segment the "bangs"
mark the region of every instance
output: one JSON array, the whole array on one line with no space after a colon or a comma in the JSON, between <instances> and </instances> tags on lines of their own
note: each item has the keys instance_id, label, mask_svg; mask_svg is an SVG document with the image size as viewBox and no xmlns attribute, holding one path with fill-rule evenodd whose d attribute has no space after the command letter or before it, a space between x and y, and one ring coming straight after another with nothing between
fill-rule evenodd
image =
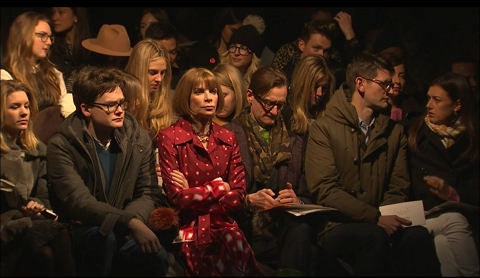
<instances>
[{"instance_id":1,"label":"bangs","mask_svg":"<svg viewBox=\"0 0 480 278\"><path fill-rule=\"evenodd\" d=\"M195 81L195 84L197 84L197 89L198 87L202 87L205 89L210 89L214 88L219 89L219 84L216 78L212 73L208 72L202 72L200 76L199 75Z\"/></svg>"}]
</instances>

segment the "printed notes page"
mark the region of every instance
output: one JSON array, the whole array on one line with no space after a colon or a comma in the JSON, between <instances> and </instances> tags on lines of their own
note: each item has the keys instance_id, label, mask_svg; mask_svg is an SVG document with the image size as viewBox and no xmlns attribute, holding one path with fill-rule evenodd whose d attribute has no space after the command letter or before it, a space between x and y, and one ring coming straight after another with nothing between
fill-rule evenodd
<instances>
[{"instance_id":1,"label":"printed notes page","mask_svg":"<svg viewBox=\"0 0 480 278\"><path fill-rule=\"evenodd\" d=\"M413 222L411 226L423 225L426 223L424 209L423 205L423 201L419 200L420 201L413 201L400 203L389 205L378 207L382 215L396 215L406 219ZM410 226L405 226L408 227Z\"/></svg>"}]
</instances>

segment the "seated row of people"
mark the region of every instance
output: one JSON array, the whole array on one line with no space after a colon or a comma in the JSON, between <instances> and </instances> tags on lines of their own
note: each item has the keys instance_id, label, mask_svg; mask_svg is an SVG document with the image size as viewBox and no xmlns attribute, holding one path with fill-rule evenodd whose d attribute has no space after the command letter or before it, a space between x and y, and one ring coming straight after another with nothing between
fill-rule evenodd
<instances>
[{"instance_id":1,"label":"seated row of people","mask_svg":"<svg viewBox=\"0 0 480 278\"><path fill-rule=\"evenodd\" d=\"M227 123L224 127L235 132L219 129L224 135L214 135L216 116L226 99L217 96L223 87L210 70L189 69L179 81L182 87L171 92L171 64L165 47L149 39L140 41L132 50L125 70L135 77L130 80L138 85L136 90L127 88L126 73L119 69L87 67L76 76L69 99L59 94L59 99L71 102L69 111L63 110L65 119L52 139L48 141L47 158L48 176L60 222L73 220L74 253L81 270L104 275L137 271L140 265L128 258L140 252L149 253L148 260L157 262L155 266L142 267L145 273L165 275L169 255L160 246L158 239L147 226L149 216L155 207L173 205L180 211L184 211L183 202L175 202L178 194L188 199L190 189L195 193L191 205L206 206L201 214L180 213L180 229L184 235L180 256L192 274L197 275L213 271L216 275L241 274L262 275L256 260L282 272L312 275L337 270L335 262L345 263L354 274L377 274L404 271L408 274L436 275L439 270L436 252L444 274L446 264L460 273L478 272L478 265L464 260L448 263L440 239L434 244L427 230L419 227L402 228L410 222L396 217L384 217L379 214L378 206L427 196L410 195L409 188L426 187L424 183L409 177L405 129L389 121L395 114L388 103L397 83L394 67L387 60L371 55L358 56L347 68L346 82L334 93L335 78L327 63L304 84L310 97L301 97L301 78L298 87L292 79L293 97L289 97L289 83L284 72L268 66L253 71L245 92L234 92L247 104L236 110L236 116L225 118ZM450 151L456 138L470 137L469 142L478 138L478 122L470 111L468 102L469 90L464 92L456 75L444 77L456 85L453 89L437 80L432 85L425 115L430 120L440 115L446 119L427 125L446 140L444 148ZM260 212L284 203L306 203L310 202L337 208L339 213L326 221L302 219L283 214ZM179 149L166 150L160 137L163 131L172 129L182 121L188 121L193 129L184 139L194 145L191 150L202 164L192 166L183 160L186 154L174 154ZM32 58L34 70L49 62L45 50L52 42L47 19L34 13L26 13L23 17L29 18L31 32L41 52L32 47ZM234 260L234 268L225 269L222 261L204 254L232 253L228 245L217 240L215 230L229 238L232 234L219 228L227 222L233 224L230 228L244 234L242 246L248 250L242 260ZM443 179L428 182L441 200L464 201L478 206L478 200L469 200L470 194L462 196L464 191L475 190L474 186L457 189L457 182L439 174ZM376 242L379 252L365 248L361 243L344 255L333 239L344 229L351 232L357 229L365 229L370 236L377 234L382 236L364 239L368 243ZM237 159L232 160L243 170L229 169L210 173L205 170L216 157L212 151L221 145L224 149L229 144L238 145ZM468 143L469 149L451 157L467 157L453 173L478 164L478 148ZM396 253L411 247L405 237L417 238L415 255L424 254L424 264L420 265L414 256ZM190 231L210 227L210 235L203 233L205 248L200 250ZM356 253L368 252L371 259L366 264L351 257ZM232 184L240 183L238 200L222 203L234 195ZM349 224L334 226L333 222L343 223L352 221L371 223L348 229ZM463 226L463 233L469 233L468 222L456 215L452 218ZM207 258L220 263L213 266L200 266L195 263ZM341 130L348 127L351 137L334 140ZM300 60L308 70L308 59L318 58L321 65L323 56L312 55ZM157 175L165 179L165 195L159 190ZM465 184L474 184L479 175L473 171ZM84 256L100 245L105 252L95 252L97 256ZM287 127L304 123L297 135ZM1 74L24 82L10 70ZM134 170L138 178L126 177L126 168ZM139 211L136 204L145 199L150 202ZM342 234L337 244L346 244L348 236ZM147 106L149 111L146 119L135 113L144 111ZM403 248L389 250L391 240ZM233 54L237 55L243 46L236 43ZM145 130L150 140L148 147L143 143ZM231 171L236 175L241 172L246 176L231 179ZM140 49L148 47L153 50L148 56ZM340 149L351 144L349 155ZM469 252L474 259L479 257L475 249ZM318 264L317 260L328 262L328 268ZM196 175L206 179L201 186ZM132 262L135 266L129 269L125 261ZM173 93L173 105L163 105L171 99ZM364 169L376 173L364 176ZM174 146L180 136L175 131ZM206 192L197 195L198 186ZM276 228L264 227L270 221ZM132 188L126 192L116 186ZM200 120L196 118L200 112L205 114ZM295 69L302 78L300 66ZM41 71L33 71L40 79ZM287 115L290 108L293 121ZM154 163L158 158L161 168ZM442 101L449 102L438 108ZM373 264L384 261L384 265Z\"/></svg>"}]
</instances>

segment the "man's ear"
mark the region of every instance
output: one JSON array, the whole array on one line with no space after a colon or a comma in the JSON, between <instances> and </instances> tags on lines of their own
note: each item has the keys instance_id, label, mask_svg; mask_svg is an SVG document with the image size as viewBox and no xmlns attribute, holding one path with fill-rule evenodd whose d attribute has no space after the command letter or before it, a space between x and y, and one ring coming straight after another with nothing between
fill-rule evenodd
<instances>
[{"instance_id":1,"label":"man's ear","mask_svg":"<svg viewBox=\"0 0 480 278\"><path fill-rule=\"evenodd\" d=\"M365 79L361 78L362 77L357 77L355 80L355 84L357 89L361 96L363 96L365 92Z\"/></svg>"},{"instance_id":2,"label":"man's ear","mask_svg":"<svg viewBox=\"0 0 480 278\"><path fill-rule=\"evenodd\" d=\"M250 105L252 104L253 98L254 98L253 93L251 89L247 89L246 93L246 97L247 101L249 104Z\"/></svg>"},{"instance_id":3,"label":"man's ear","mask_svg":"<svg viewBox=\"0 0 480 278\"><path fill-rule=\"evenodd\" d=\"M300 51L303 52L305 47L305 41L303 39L299 39L298 44L299 45L297 45Z\"/></svg>"},{"instance_id":4,"label":"man's ear","mask_svg":"<svg viewBox=\"0 0 480 278\"><path fill-rule=\"evenodd\" d=\"M83 115L87 118L89 118L91 115L91 111L90 113L91 107L87 106L86 104L82 103L80 107L81 107L81 111Z\"/></svg>"}]
</instances>

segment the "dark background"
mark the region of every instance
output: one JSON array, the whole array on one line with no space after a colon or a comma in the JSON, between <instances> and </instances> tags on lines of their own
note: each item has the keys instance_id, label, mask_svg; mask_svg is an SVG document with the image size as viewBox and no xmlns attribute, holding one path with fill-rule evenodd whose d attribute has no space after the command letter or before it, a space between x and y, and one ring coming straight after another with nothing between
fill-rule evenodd
<instances>
[{"instance_id":1,"label":"dark background","mask_svg":"<svg viewBox=\"0 0 480 278\"><path fill-rule=\"evenodd\" d=\"M352 17L353 25L359 39L363 39L366 31L370 29L388 25L404 33L410 34L421 47L421 51L431 59L442 59L450 54L453 48L462 47L466 48L474 46L478 56L479 24L479 7L423 7L417 8L409 7L403 8L395 7L328 7L334 13L342 10L348 12ZM267 45L275 52L283 44L293 41L299 36L305 13L309 7L252 7L265 19L266 25L265 37ZM204 38L210 31L214 21L222 7L163 7L176 27L191 40L198 40ZM121 24L125 26L130 36L132 47L137 41L137 28L141 11L145 7L87 7L92 34L96 35L102 24ZM3 47L8 35L8 28L17 15L23 12L31 10L43 12L46 7L2 7L1 18L2 22L1 41Z\"/></svg>"}]
</instances>

